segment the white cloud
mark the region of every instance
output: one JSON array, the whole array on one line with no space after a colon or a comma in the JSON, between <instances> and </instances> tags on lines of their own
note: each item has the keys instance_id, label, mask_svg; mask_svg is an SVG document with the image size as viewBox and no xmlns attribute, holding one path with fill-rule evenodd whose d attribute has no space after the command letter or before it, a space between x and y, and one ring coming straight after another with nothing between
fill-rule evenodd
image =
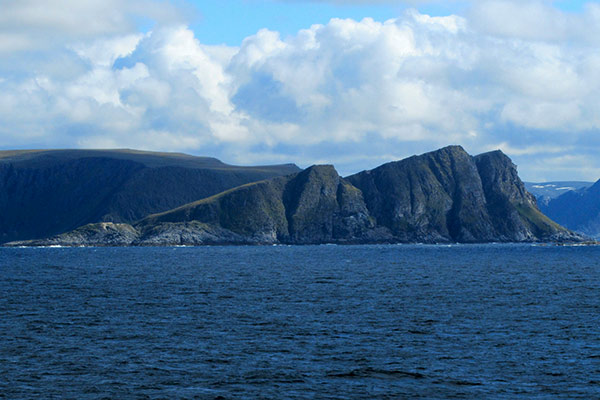
<instances>
[{"instance_id":1,"label":"white cloud","mask_svg":"<svg viewBox=\"0 0 600 400\"><path fill-rule=\"evenodd\" d=\"M600 5L592 2L586 4L586 13L567 13L551 6L552 1L546 0L529 0L525 1L513 0L482 0L473 3L469 18L475 28L488 34L500 37L508 37L520 40L555 41L574 40L598 43L600 30Z\"/></svg>"},{"instance_id":2,"label":"white cloud","mask_svg":"<svg viewBox=\"0 0 600 400\"><path fill-rule=\"evenodd\" d=\"M130 55L136 48L143 36L142 34L129 34L131 35L113 37L113 38L97 40L91 43L78 43L72 46L73 50L84 60L88 60L91 64L101 66L110 67L118 58Z\"/></svg>"},{"instance_id":3,"label":"white cloud","mask_svg":"<svg viewBox=\"0 0 600 400\"><path fill-rule=\"evenodd\" d=\"M564 154L534 159L528 164L527 179L532 182L539 182L561 180L572 180L574 176L579 180L595 182L600 175L600 168L597 163L595 155L579 154Z\"/></svg>"},{"instance_id":4,"label":"white cloud","mask_svg":"<svg viewBox=\"0 0 600 400\"><path fill-rule=\"evenodd\" d=\"M473 153L496 147L504 149L533 178L541 178L543 160L565 170L566 160L596 159L576 154L600 150L600 62L594 36L595 26L589 26L590 37L585 36L586 26L599 19L600 10L590 5L582 15L558 12L549 2L533 2L523 6L542 20L540 29L525 15L516 15L515 2L487 1L467 16L432 17L410 10L397 19L387 21L335 19L324 25L315 25L286 38L266 28L245 39L238 47L203 45L174 14L165 18L178 23L160 24L146 34L131 29L130 14L142 5L148 6L150 16L165 3L138 0L123 8L112 2L117 14L98 9L100 2L87 2L71 14L53 13L43 16L34 1L26 0L20 5L11 4L10 13L38 31L3 25L7 17L0 17L0 49L10 61L0 62L0 147L127 147L160 150L176 150L221 157L227 161L263 163L289 160L304 165L327 159L347 174L386 161L384 156L401 157L453 143L462 144ZM40 50L29 42L57 28L55 50ZM73 17L89 18L98 12L98 23L90 27ZM593 161L587 173L600 169L600 162ZM23 38L10 48L8 38Z\"/></svg>"},{"instance_id":5,"label":"white cloud","mask_svg":"<svg viewBox=\"0 0 600 400\"><path fill-rule=\"evenodd\" d=\"M541 130L559 130L566 131L586 128L589 122L582 119L579 103L571 102L552 102L521 100L511 101L504 106L501 113L503 119L524 127ZM592 129L599 128L596 126L591 126Z\"/></svg>"},{"instance_id":6,"label":"white cloud","mask_svg":"<svg viewBox=\"0 0 600 400\"><path fill-rule=\"evenodd\" d=\"M18 50L27 51L34 49L40 50L52 46L60 46L66 42L109 35L130 33L136 29L136 25L141 18L145 18L162 23L171 23L184 20L182 12L172 5L166 2L155 0L87 0L83 1L57 0L48 1L44 0L0 0L0 52L6 52Z\"/></svg>"},{"instance_id":7,"label":"white cloud","mask_svg":"<svg viewBox=\"0 0 600 400\"><path fill-rule=\"evenodd\" d=\"M499 149L503 151L504 153L513 155L514 156L528 156L542 154L552 154L563 153L567 151L573 150L572 146L567 148L553 145L534 145L530 146L518 147L513 146L506 142L501 143L494 143L487 146L487 150L491 151Z\"/></svg>"}]
</instances>

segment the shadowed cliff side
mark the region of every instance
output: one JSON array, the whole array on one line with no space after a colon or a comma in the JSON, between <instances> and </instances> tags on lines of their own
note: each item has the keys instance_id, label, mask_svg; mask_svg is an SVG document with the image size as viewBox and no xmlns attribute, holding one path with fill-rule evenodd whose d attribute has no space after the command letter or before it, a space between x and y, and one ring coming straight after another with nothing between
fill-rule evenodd
<instances>
[{"instance_id":1,"label":"shadowed cliff side","mask_svg":"<svg viewBox=\"0 0 600 400\"><path fill-rule=\"evenodd\" d=\"M472 157L459 146L449 146L442 149L396 162L385 164L373 170L361 172L346 179L362 191L369 211L379 225L386 226L397 240L411 242L461 242L577 240L577 236L556 224L539 212L534 199L525 189L512 162L502 152L497 151Z\"/></svg>"},{"instance_id":2,"label":"shadowed cliff side","mask_svg":"<svg viewBox=\"0 0 600 400\"><path fill-rule=\"evenodd\" d=\"M227 165L214 158L198 157L175 153L157 153L123 150L47 150L43 151L0 151L0 243L14 240L42 238L68 231L88 223L99 222L134 222L150 214L165 211L246 183L296 172L300 169L292 164L276 166L252 167L242 167Z\"/></svg>"},{"instance_id":3,"label":"shadowed cliff side","mask_svg":"<svg viewBox=\"0 0 600 400\"><path fill-rule=\"evenodd\" d=\"M523 183L518 176L516 167L508 157L499 150L479 155L474 158L483 183L488 213L492 221L495 231L494 235L502 241L520 241L555 240L563 237L567 238L572 234L566 229L551 220L539 211L534 196L527 192Z\"/></svg>"},{"instance_id":4,"label":"shadowed cliff side","mask_svg":"<svg viewBox=\"0 0 600 400\"><path fill-rule=\"evenodd\" d=\"M459 146L450 146L440 150L383 165L373 170L361 172L346 179L362 191L369 211L379 225L386 226L397 240L411 242L474 242L491 241L495 239L492 223L487 212L481 179L472 158Z\"/></svg>"},{"instance_id":5,"label":"shadowed cliff side","mask_svg":"<svg viewBox=\"0 0 600 400\"><path fill-rule=\"evenodd\" d=\"M252 244L382 243L407 242L441 243L579 241L583 238L552 222L538 210L534 198L526 190L509 158L498 150L471 158L460 146L450 146L440 150L383 165L342 179L331 165L313 166L298 173L243 185L163 213L151 215L134 224L91 224L49 239L26 243L30 245L62 244L67 245L153 245Z\"/></svg>"},{"instance_id":6,"label":"shadowed cliff side","mask_svg":"<svg viewBox=\"0 0 600 400\"><path fill-rule=\"evenodd\" d=\"M363 202L361 193L339 177L333 166L312 166L297 174L254 183L230 190L215 196L195 202L172 211L148 217L136 224L141 233L141 241L148 243L157 230L152 228L170 222L168 228L172 231L179 229L180 225L194 221L232 233L223 242L227 242L231 239L233 243L297 243L301 244L339 242L352 242L364 239L373 226Z\"/></svg>"}]
</instances>

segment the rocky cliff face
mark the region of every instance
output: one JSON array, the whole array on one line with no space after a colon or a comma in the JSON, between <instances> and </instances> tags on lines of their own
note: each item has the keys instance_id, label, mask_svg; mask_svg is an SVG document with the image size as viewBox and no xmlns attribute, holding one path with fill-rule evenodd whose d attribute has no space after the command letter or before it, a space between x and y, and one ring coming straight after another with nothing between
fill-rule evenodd
<instances>
[{"instance_id":1,"label":"rocky cliff face","mask_svg":"<svg viewBox=\"0 0 600 400\"><path fill-rule=\"evenodd\" d=\"M367 231L373 227L360 192L343 180L332 166L313 166L297 174L249 184L185 206L169 212L148 217L136 224L144 233L149 227L164 223L185 223L196 221L232 233L228 240L235 237L234 243L322 243L352 241L359 241ZM172 225L170 229L178 229L177 225Z\"/></svg>"},{"instance_id":2,"label":"rocky cliff face","mask_svg":"<svg viewBox=\"0 0 600 400\"><path fill-rule=\"evenodd\" d=\"M300 173L287 183L283 196L283 202L289 224L288 233L283 240L294 243L324 243L334 241L356 240L361 238L368 229L373 227L360 192L341 179L332 165L312 167Z\"/></svg>"},{"instance_id":3,"label":"rocky cliff face","mask_svg":"<svg viewBox=\"0 0 600 400\"><path fill-rule=\"evenodd\" d=\"M120 150L55 150L51 151L28 151L0 152L0 239L0 243L23 239L42 238L68 231L88 223L101 222L131 223L153 213L162 212L243 184L299 171L295 165L256 167L238 167L225 164L216 159L169 153L156 153Z\"/></svg>"},{"instance_id":4,"label":"rocky cliff face","mask_svg":"<svg viewBox=\"0 0 600 400\"><path fill-rule=\"evenodd\" d=\"M471 157L459 146L450 146L439 150L384 165L370 171L366 171L347 177L348 181L362 191L368 209L378 225L386 227L395 240L406 242L488 242L493 241L508 242L560 240L577 240L577 236L548 219L537 208L534 198L526 190L518 176L516 166L500 150Z\"/></svg>"},{"instance_id":5,"label":"rocky cliff face","mask_svg":"<svg viewBox=\"0 0 600 400\"><path fill-rule=\"evenodd\" d=\"M326 243L372 243L405 242L443 243L452 242L490 242L575 241L583 239L551 221L538 210L534 198L525 189L510 159L498 151L471 157L459 146L450 146L437 151L383 165L373 170L359 173L343 179L331 165L314 166L295 174L247 184L160 214L151 215L134 224L88 225L70 233L31 244L93 244L102 242L101 237L106 236L106 244L125 245L209 244Z\"/></svg>"},{"instance_id":6,"label":"rocky cliff face","mask_svg":"<svg viewBox=\"0 0 600 400\"><path fill-rule=\"evenodd\" d=\"M568 238L569 232L552 221L539 211L534 196L527 192L523 183L518 176L516 167L507 156L500 151L495 151L474 157L483 186L487 211L493 226L493 235L503 241L521 241L552 240L556 237Z\"/></svg>"},{"instance_id":7,"label":"rocky cliff face","mask_svg":"<svg viewBox=\"0 0 600 400\"><path fill-rule=\"evenodd\" d=\"M364 172L348 177L348 181L363 192L369 212L375 217L377 224L388 228L392 236L400 241L421 242L446 242L451 241L468 242L493 240L492 225L486 210L486 202L477 168L471 157L460 146L452 146L434 152L383 165L373 170Z\"/></svg>"},{"instance_id":8,"label":"rocky cliff face","mask_svg":"<svg viewBox=\"0 0 600 400\"><path fill-rule=\"evenodd\" d=\"M322 243L356 243L372 240L377 231L365 205L360 191L341 178L332 166L312 166L300 173L244 185L164 213L152 215L132 225L128 224L101 223L89 224L73 231L46 239L29 242L33 245L190 245L213 244L260 244L283 243L299 244Z\"/></svg>"}]
</instances>

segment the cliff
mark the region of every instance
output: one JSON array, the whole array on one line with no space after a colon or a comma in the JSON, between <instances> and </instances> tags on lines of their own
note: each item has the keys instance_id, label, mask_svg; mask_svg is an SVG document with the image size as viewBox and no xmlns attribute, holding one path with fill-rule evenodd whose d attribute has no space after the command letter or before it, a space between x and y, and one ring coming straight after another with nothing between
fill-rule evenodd
<instances>
[{"instance_id":1,"label":"cliff","mask_svg":"<svg viewBox=\"0 0 600 400\"><path fill-rule=\"evenodd\" d=\"M32 245L183 245L218 244L262 244L281 243L298 244L321 243L356 243L373 240L372 235L377 231L368 213L360 192L340 177L332 166L312 166L299 173L244 185L163 213L152 215L133 224L98 223L85 225L73 231L46 239L28 242Z\"/></svg>"},{"instance_id":2,"label":"cliff","mask_svg":"<svg viewBox=\"0 0 600 400\"><path fill-rule=\"evenodd\" d=\"M42 151L0 151L0 243L17 240L42 238L66 232L89 223L102 222L131 223L153 213L165 211L246 183L300 171L294 164L274 166L242 167L227 165L214 158L197 157L176 153L157 153L126 150L46 150Z\"/></svg>"},{"instance_id":3,"label":"cliff","mask_svg":"<svg viewBox=\"0 0 600 400\"><path fill-rule=\"evenodd\" d=\"M568 241L578 241L582 238L553 222L540 212L532 195L526 191L511 160L500 151L491 152L472 157L459 146L450 146L440 150L383 165L342 179L331 165L313 166L297 173L243 185L165 212L151 215L131 224L92 224L53 238L27 243L33 245L47 244L82 245L92 244L119 245L157 245L246 244L375 243L406 242L445 243Z\"/></svg>"},{"instance_id":4,"label":"cliff","mask_svg":"<svg viewBox=\"0 0 600 400\"><path fill-rule=\"evenodd\" d=\"M368 231L374 227L362 200L361 193L342 179L332 166L312 166L297 174L250 184L199 201L162 214L151 216L140 221L136 226L142 233L142 241L153 241L150 231L169 222L168 229L172 231L193 221L232 233L222 242L227 242L233 237L235 243L291 243L298 244L344 242L357 242L365 238Z\"/></svg>"},{"instance_id":5,"label":"cliff","mask_svg":"<svg viewBox=\"0 0 600 400\"><path fill-rule=\"evenodd\" d=\"M494 151L474 157L481 179L486 201L486 207L494 228L494 235L504 241L556 241L577 239L577 235L556 223L540 212L534 196L528 192L518 175L516 167L507 156L500 151Z\"/></svg>"},{"instance_id":6,"label":"cliff","mask_svg":"<svg viewBox=\"0 0 600 400\"><path fill-rule=\"evenodd\" d=\"M460 146L450 146L440 150L383 165L371 171L366 171L347 177L348 181L362 191L369 211L378 224L387 228L395 240L406 242L512 242L558 240L569 240L571 233L546 218L537 208L534 198L525 189L511 160L500 151L496 151L472 157Z\"/></svg>"}]
</instances>

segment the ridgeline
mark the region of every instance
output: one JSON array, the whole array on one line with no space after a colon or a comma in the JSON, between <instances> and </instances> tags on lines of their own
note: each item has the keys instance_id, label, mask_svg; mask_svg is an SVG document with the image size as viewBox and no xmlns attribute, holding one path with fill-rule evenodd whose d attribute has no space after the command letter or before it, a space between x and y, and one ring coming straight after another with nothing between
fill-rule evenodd
<instances>
[{"instance_id":1,"label":"ridgeline","mask_svg":"<svg viewBox=\"0 0 600 400\"><path fill-rule=\"evenodd\" d=\"M43 238L72 230L86 224L97 222L132 223L152 213L162 212L243 184L299 171L298 167L292 164L254 167L242 167L227 165L214 158L192 156L176 153L157 153L128 150L30 150L28 151L0 151L0 210L0 242Z\"/></svg>"},{"instance_id":2,"label":"ridgeline","mask_svg":"<svg viewBox=\"0 0 600 400\"><path fill-rule=\"evenodd\" d=\"M165 155L142 153L142 157L154 157L152 162L140 160L125 152L107 158L91 152L93 161L77 158L41 168L23 175L39 177L38 187L49 187L47 180L53 181L55 194L48 188L48 194L77 205L70 213L68 206L59 215L69 217L69 223L57 224L49 215L42 225L46 228L33 232L24 230L5 236L31 240L13 242L7 245L122 246L147 245L382 243L416 243L553 242L577 242L584 239L552 221L539 211L534 198L525 188L512 161L499 150L472 157L460 146L450 146L436 151L394 162L344 178L330 165L312 166L300 172L294 165L263 167L231 167L214 160L182 155ZM101 197L88 192L90 175L103 189ZM86 212L75 217L73 212L86 208ZM68 178L76 176L80 178L73 184ZM60 202L56 200L51 203L57 209ZM75 199L71 197L79 191L83 193ZM2 232L9 231L1 221ZM42 232L53 232L47 239ZM40 210L36 210L37 218L42 218ZM106 171L105 164L115 165Z\"/></svg>"}]
</instances>

